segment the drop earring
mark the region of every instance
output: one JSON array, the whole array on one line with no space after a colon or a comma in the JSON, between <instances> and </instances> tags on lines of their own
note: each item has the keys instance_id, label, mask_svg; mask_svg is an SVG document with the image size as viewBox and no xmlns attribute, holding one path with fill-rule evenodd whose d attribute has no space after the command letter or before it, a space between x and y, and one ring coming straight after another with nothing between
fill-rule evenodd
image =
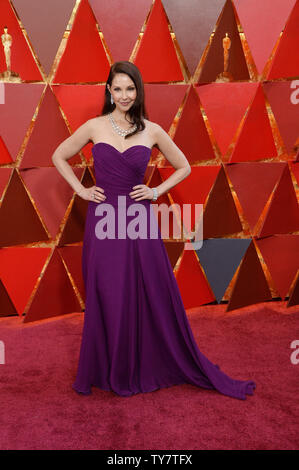
<instances>
[{"instance_id":1,"label":"drop earring","mask_svg":"<svg viewBox=\"0 0 299 470\"><path fill-rule=\"evenodd\" d=\"M115 103L114 102L112 95L111 93L111 104Z\"/></svg>"}]
</instances>

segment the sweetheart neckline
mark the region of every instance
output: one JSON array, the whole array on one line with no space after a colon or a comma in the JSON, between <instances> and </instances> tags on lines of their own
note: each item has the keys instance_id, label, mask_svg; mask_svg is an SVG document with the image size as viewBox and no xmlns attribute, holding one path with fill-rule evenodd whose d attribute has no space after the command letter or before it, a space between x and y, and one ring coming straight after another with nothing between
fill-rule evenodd
<instances>
[{"instance_id":1,"label":"sweetheart neckline","mask_svg":"<svg viewBox=\"0 0 299 470\"><path fill-rule=\"evenodd\" d=\"M93 148L98 145L101 144L107 145L111 147L115 150L120 154L123 154L129 150L135 147L142 147L146 148L151 151L153 149L145 145L140 144L134 145L126 149L122 152L123 151L120 151L112 145L108 143L104 142L98 142L94 144L93 144L92 148Z\"/></svg>"}]
</instances>

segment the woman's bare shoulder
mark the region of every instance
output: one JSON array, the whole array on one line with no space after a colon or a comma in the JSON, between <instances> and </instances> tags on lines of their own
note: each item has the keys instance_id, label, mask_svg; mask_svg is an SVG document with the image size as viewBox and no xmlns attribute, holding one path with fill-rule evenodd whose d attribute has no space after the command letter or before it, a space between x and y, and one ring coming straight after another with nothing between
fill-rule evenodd
<instances>
[{"instance_id":1,"label":"woman's bare shoulder","mask_svg":"<svg viewBox=\"0 0 299 470\"><path fill-rule=\"evenodd\" d=\"M103 124L106 120L106 116L104 115L100 115L89 119L88 122L89 122L91 126L97 126Z\"/></svg>"},{"instance_id":2,"label":"woman's bare shoulder","mask_svg":"<svg viewBox=\"0 0 299 470\"><path fill-rule=\"evenodd\" d=\"M105 126L107 120L105 115L102 115L91 118L86 122L88 122L91 129L91 130L98 131L104 130L104 126Z\"/></svg>"},{"instance_id":3,"label":"woman's bare shoulder","mask_svg":"<svg viewBox=\"0 0 299 470\"><path fill-rule=\"evenodd\" d=\"M144 119L146 127L148 133L151 138L152 144L152 146L158 146L158 142L160 138L161 133L164 134L165 132L161 126L157 123L153 121L150 121L146 119Z\"/></svg>"},{"instance_id":4,"label":"woman's bare shoulder","mask_svg":"<svg viewBox=\"0 0 299 470\"><path fill-rule=\"evenodd\" d=\"M146 119L144 119L145 124L148 131L150 133L154 136L159 129L161 127L156 122L150 121Z\"/></svg>"},{"instance_id":5,"label":"woman's bare shoulder","mask_svg":"<svg viewBox=\"0 0 299 470\"><path fill-rule=\"evenodd\" d=\"M144 121L147 127L148 126L149 128L153 128L156 124L156 123L147 119L143 118Z\"/></svg>"},{"instance_id":6,"label":"woman's bare shoulder","mask_svg":"<svg viewBox=\"0 0 299 470\"><path fill-rule=\"evenodd\" d=\"M157 123L153 121L151 121L144 119L145 122L149 132L152 136L153 138L157 138L157 136L162 132L163 134L163 128Z\"/></svg>"}]
</instances>

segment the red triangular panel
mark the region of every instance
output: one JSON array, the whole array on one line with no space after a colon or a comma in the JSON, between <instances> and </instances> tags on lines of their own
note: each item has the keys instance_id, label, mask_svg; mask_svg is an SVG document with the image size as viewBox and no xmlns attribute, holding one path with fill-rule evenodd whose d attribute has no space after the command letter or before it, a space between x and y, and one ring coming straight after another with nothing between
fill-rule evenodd
<instances>
[{"instance_id":1,"label":"red triangular panel","mask_svg":"<svg viewBox=\"0 0 299 470\"><path fill-rule=\"evenodd\" d=\"M176 278L181 294L184 305L186 309L195 307L212 302L215 300L213 293L200 267L198 260L194 251L190 250L184 250L183 253L180 265L176 274Z\"/></svg>"},{"instance_id":2,"label":"red triangular panel","mask_svg":"<svg viewBox=\"0 0 299 470\"><path fill-rule=\"evenodd\" d=\"M193 86L190 86L189 92L176 129L173 139L176 144L182 151L184 153L190 164L194 164L203 161L215 159L215 155L213 149L204 121L200 108L200 102L197 94L195 91Z\"/></svg>"},{"instance_id":3,"label":"red triangular panel","mask_svg":"<svg viewBox=\"0 0 299 470\"><path fill-rule=\"evenodd\" d=\"M59 242L59 246L70 243L81 242L83 239L85 222L88 205L89 201L83 199L79 196L75 195L69 215L62 232ZM90 171L86 168L81 182L84 187L90 187L94 185L94 182L91 176Z\"/></svg>"},{"instance_id":4,"label":"red triangular panel","mask_svg":"<svg viewBox=\"0 0 299 470\"><path fill-rule=\"evenodd\" d=\"M227 179L223 166L221 166L205 207L203 217L203 238L205 239L210 238L223 237L223 236L241 232L242 230L242 225L239 216Z\"/></svg>"},{"instance_id":5,"label":"red triangular panel","mask_svg":"<svg viewBox=\"0 0 299 470\"><path fill-rule=\"evenodd\" d=\"M199 96L216 139L221 151L222 155L225 155L231 142L244 115L246 110L249 105L258 86L258 83L212 83L212 84L197 86L195 88Z\"/></svg>"},{"instance_id":6,"label":"red triangular panel","mask_svg":"<svg viewBox=\"0 0 299 470\"><path fill-rule=\"evenodd\" d=\"M275 82L262 84L264 89L272 110L282 138L288 152L291 153L293 149L299 134L298 115L299 117L298 108L298 85L296 85L296 81L279 81Z\"/></svg>"},{"instance_id":7,"label":"red triangular panel","mask_svg":"<svg viewBox=\"0 0 299 470\"><path fill-rule=\"evenodd\" d=\"M294 284L287 304L287 307L290 307L295 305L299 305L299 269L295 278Z\"/></svg>"},{"instance_id":8,"label":"red triangular panel","mask_svg":"<svg viewBox=\"0 0 299 470\"><path fill-rule=\"evenodd\" d=\"M175 202L181 206L185 203L193 204L198 203L205 204L206 199L218 175L221 166L217 165L210 165L206 166L196 166L192 167L192 170L188 177L183 180L170 189L169 193ZM175 169L163 167L164 168L157 168L162 177L163 181L170 177L174 173Z\"/></svg>"},{"instance_id":9,"label":"red triangular panel","mask_svg":"<svg viewBox=\"0 0 299 470\"><path fill-rule=\"evenodd\" d=\"M13 5L17 12L27 33L35 51L47 75L50 71L52 65L69 20L71 16L76 0L43 0L42 2L34 0L13 0Z\"/></svg>"},{"instance_id":10,"label":"red triangular panel","mask_svg":"<svg viewBox=\"0 0 299 470\"><path fill-rule=\"evenodd\" d=\"M297 0L286 24L272 63L272 66L268 74L267 79L270 80L285 77L297 77L299 74L299 49L298 45L299 39L299 3Z\"/></svg>"},{"instance_id":11,"label":"red triangular panel","mask_svg":"<svg viewBox=\"0 0 299 470\"><path fill-rule=\"evenodd\" d=\"M230 162L251 161L266 159L277 156L277 152L274 141L270 123L265 103L265 99L260 83L252 103L246 116L240 133L231 157Z\"/></svg>"},{"instance_id":12,"label":"red triangular panel","mask_svg":"<svg viewBox=\"0 0 299 470\"><path fill-rule=\"evenodd\" d=\"M13 173L13 168L1 168L0 166L0 198L1 200L3 196L3 192L8 184L12 171Z\"/></svg>"},{"instance_id":13,"label":"red triangular panel","mask_svg":"<svg viewBox=\"0 0 299 470\"><path fill-rule=\"evenodd\" d=\"M199 62L215 26L217 19L223 8L225 0L216 0L216 2L211 2L211 0L188 0L188 3L181 0L163 0L163 5L165 9L185 61L191 75L193 75Z\"/></svg>"},{"instance_id":14,"label":"red triangular panel","mask_svg":"<svg viewBox=\"0 0 299 470\"><path fill-rule=\"evenodd\" d=\"M174 204L178 204L181 211L181 219L183 222L183 204L189 204L191 207L191 227L185 223L184 225L187 230L193 230L196 221L195 204L200 204L204 205L207 197L216 179L220 166L203 166L193 167L189 176L169 190L169 193L173 200ZM167 179L176 171L172 168L159 168L158 170L163 180Z\"/></svg>"},{"instance_id":15,"label":"red triangular panel","mask_svg":"<svg viewBox=\"0 0 299 470\"><path fill-rule=\"evenodd\" d=\"M299 185L299 160L294 162L289 162L291 172L293 173L296 179L298 187Z\"/></svg>"},{"instance_id":16,"label":"red triangular panel","mask_svg":"<svg viewBox=\"0 0 299 470\"><path fill-rule=\"evenodd\" d=\"M258 71L261 74L268 59L282 30L283 30L288 17L296 1L297 0L252 0L248 1L238 0L233 0L247 41Z\"/></svg>"},{"instance_id":17,"label":"red triangular panel","mask_svg":"<svg viewBox=\"0 0 299 470\"><path fill-rule=\"evenodd\" d=\"M284 299L288 293L292 282L297 271L299 263L299 235L276 235L271 237L267 237L261 240L256 240L257 244L266 263L272 278L281 298Z\"/></svg>"},{"instance_id":18,"label":"red triangular panel","mask_svg":"<svg viewBox=\"0 0 299 470\"><path fill-rule=\"evenodd\" d=\"M28 130L44 89L44 84L40 84L18 83L16 84L4 82L5 92L5 103L0 105L0 130L1 136L9 153L13 160L15 160L23 142L26 134Z\"/></svg>"},{"instance_id":19,"label":"red triangular panel","mask_svg":"<svg viewBox=\"0 0 299 470\"><path fill-rule=\"evenodd\" d=\"M246 163L242 163L232 164L227 164L226 167L227 172L242 207L243 211L253 233L260 216L277 182L280 178L285 166L285 162L265 163L254 162Z\"/></svg>"},{"instance_id":20,"label":"red triangular panel","mask_svg":"<svg viewBox=\"0 0 299 470\"><path fill-rule=\"evenodd\" d=\"M78 312L82 310L60 256L56 248L55 248L52 254L51 258L41 279L31 304L25 317L24 322L30 322L74 312Z\"/></svg>"},{"instance_id":21,"label":"red triangular panel","mask_svg":"<svg viewBox=\"0 0 299 470\"><path fill-rule=\"evenodd\" d=\"M151 12L134 61L135 65L140 69L144 82L156 82L183 81L184 79L169 30L168 23L161 0L156 0L153 5Z\"/></svg>"},{"instance_id":22,"label":"red triangular panel","mask_svg":"<svg viewBox=\"0 0 299 470\"><path fill-rule=\"evenodd\" d=\"M53 90L67 119L72 132L73 132L86 121L99 115L104 103L104 99L105 87L102 85L81 85L53 85ZM81 150L88 162L92 157L92 142L88 142Z\"/></svg>"},{"instance_id":23,"label":"red triangular panel","mask_svg":"<svg viewBox=\"0 0 299 470\"><path fill-rule=\"evenodd\" d=\"M1 0L0 5L0 35L4 34L4 25L8 28L7 33L12 37L11 52L11 71L16 73L22 81L42 81L43 79L26 40L21 29L18 21L9 1L10 0ZM2 42L1 41L0 54L0 72L7 70L7 66Z\"/></svg>"},{"instance_id":24,"label":"red triangular panel","mask_svg":"<svg viewBox=\"0 0 299 470\"><path fill-rule=\"evenodd\" d=\"M227 32L231 41L231 45L229 51L228 72L232 77L233 80L248 80L250 78L241 42L237 24L235 16L233 4L231 0L227 0L221 13L219 23L214 34L201 71L198 83L208 83L216 80L219 74L221 74L224 70L223 38L225 37Z\"/></svg>"},{"instance_id":25,"label":"red triangular panel","mask_svg":"<svg viewBox=\"0 0 299 470\"><path fill-rule=\"evenodd\" d=\"M274 193L273 198L270 204L262 227L259 233L259 238L275 234L282 234L291 232L295 232L299 230L299 208L288 165L285 163L285 168L281 176Z\"/></svg>"},{"instance_id":26,"label":"red triangular panel","mask_svg":"<svg viewBox=\"0 0 299 470\"><path fill-rule=\"evenodd\" d=\"M103 34L109 50L113 58L113 62L124 60L128 60L132 52L137 39L152 4L152 0L132 0L128 3L124 2L120 4L119 0L109 0L109 2L94 0L88 0L97 20L98 24ZM116 21L117 23L117 35L116 32ZM114 14L110 14L113 10Z\"/></svg>"},{"instance_id":27,"label":"red triangular panel","mask_svg":"<svg viewBox=\"0 0 299 470\"><path fill-rule=\"evenodd\" d=\"M67 44L59 63L53 81L55 83L71 83L94 82L106 82L110 67L104 48L99 35L94 15L87 0L82 0L78 8L71 31L68 38Z\"/></svg>"},{"instance_id":28,"label":"red triangular panel","mask_svg":"<svg viewBox=\"0 0 299 470\"><path fill-rule=\"evenodd\" d=\"M11 299L8 294L8 293L6 289L0 277L0 317L2 317L14 315L18 315L15 307Z\"/></svg>"},{"instance_id":29,"label":"red triangular panel","mask_svg":"<svg viewBox=\"0 0 299 470\"><path fill-rule=\"evenodd\" d=\"M164 243L168 256L170 262L173 269L174 269L179 258L182 254L185 245L184 242L169 241L165 241Z\"/></svg>"},{"instance_id":30,"label":"red triangular panel","mask_svg":"<svg viewBox=\"0 0 299 470\"><path fill-rule=\"evenodd\" d=\"M85 287L82 274L82 246L67 246L58 248L60 255L66 264L69 271L74 281L76 286L78 289L82 299L85 301Z\"/></svg>"},{"instance_id":31,"label":"red triangular panel","mask_svg":"<svg viewBox=\"0 0 299 470\"><path fill-rule=\"evenodd\" d=\"M0 207L0 246L9 246L35 242L45 240L49 238L28 195L16 169L14 169L7 189ZM44 185L42 190L45 190Z\"/></svg>"},{"instance_id":32,"label":"red triangular panel","mask_svg":"<svg viewBox=\"0 0 299 470\"><path fill-rule=\"evenodd\" d=\"M3 140L0 135L0 165L4 164L9 164L13 163L13 159L12 159L6 146Z\"/></svg>"},{"instance_id":33,"label":"red triangular panel","mask_svg":"<svg viewBox=\"0 0 299 470\"><path fill-rule=\"evenodd\" d=\"M149 116L149 120L158 123L167 132L168 132L189 87L189 85L179 84L180 85L174 84L145 84L145 105ZM165 106L165 102L167 102L167 106Z\"/></svg>"},{"instance_id":34,"label":"red triangular panel","mask_svg":"<svg viewBox=\"0 0 299 470\"><path fill-rule=\"evenodd\" d=\"M226 311L228 311L249 305L273 299L263 270L258 257L253 240L247 250L242 260L237 276Z\"/></svg>"},{"instance_id":35,"label":"red triangular panel","mask_svg":"<svg viewBox=\"0 0 299 470\"><path fill-rule=\"evenodd\" d=\"M52 238L54 238L57 234L64 215L74 193L72 188L57 170L56 168L34 168L21 171L21 175L25 182L26 186L29 190L39 212ZM75 175L80 182L84 169L75 167L73 170ZM44 191L45 181L47 182L47 191Z\"/></svg>"},{"instance_id":36,"label":"red triangular panel","mask_svg":"<svg viewBox=\"0 0 299 470\"><path fill-rule=\"evenodd\" d=\"M26 147L21 163L20 167L25 168L39 166L54 166L51 157L56 149L64 140L70 136L69 132L59 108L57 101L50 87L47 86L35 123L34 127ZM75 155L68 160L69 164L83 163L79 155Z\"/></svg>"},{"instance_id":37,"label":"red triangular panel","mask_svg":"<svg viewBox=\"0 0 299 470\"><path fill-rule=\"evenodd\" d=\"M46 260L51 250L50 248L34 248L13 247L9 248L4 248L0 249L0 276L11 300L15 306L18 313L21 317L29 300L35 285ZM44 301L45 305L45 299L49 299L46 294Z\"/></svg>"}]
</instances>

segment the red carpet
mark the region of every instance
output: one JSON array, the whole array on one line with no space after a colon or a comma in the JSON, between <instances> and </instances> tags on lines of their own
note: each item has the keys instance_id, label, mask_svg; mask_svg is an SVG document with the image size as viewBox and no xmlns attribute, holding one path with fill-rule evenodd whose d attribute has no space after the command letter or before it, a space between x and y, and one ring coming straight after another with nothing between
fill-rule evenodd
<instances>
[{"instance_id":1,"label":"red carpet","mask_svg":"<svg viewBox=\"0 0 299 470\"><path fill-rule=\"evenodd\" d=\"M258 384L254 394L243 401L224 396L215 391L202 389L186 384L126 398L94 388L91 396L80 396L70 389L76 372L84 314L74 314L24 325L19 317L0 318L0 338L5 344L6 364L0 364L0 389L1 393L0 416L0 449L104 449L108 450L133 449L165 450L228 449L299 449L299 366L291 363L290 356L293 351L290 347L291 342L299 338L299 307L286 308L286 302L269 302L225 313L226 305L202 307L188 311L188 317L201 351L224 371L236 379L252 379Z\"/></svg>"}]
</instances>

